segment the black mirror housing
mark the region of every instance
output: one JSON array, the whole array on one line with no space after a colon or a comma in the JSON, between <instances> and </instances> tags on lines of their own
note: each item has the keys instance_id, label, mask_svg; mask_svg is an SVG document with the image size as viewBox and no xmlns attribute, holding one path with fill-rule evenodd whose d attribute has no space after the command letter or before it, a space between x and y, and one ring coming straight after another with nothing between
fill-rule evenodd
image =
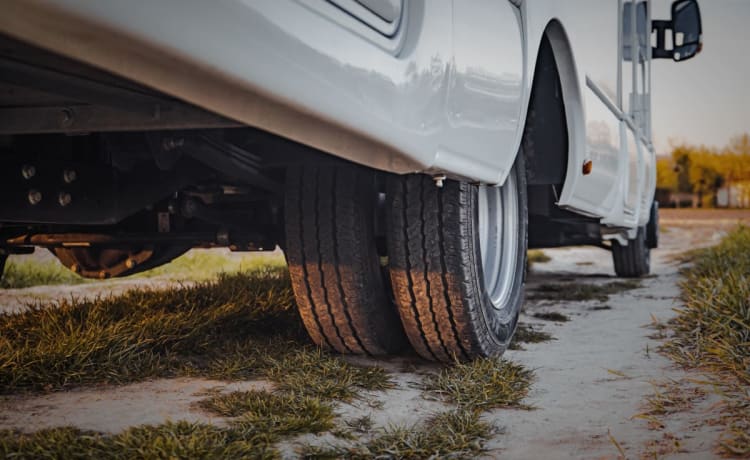
<instances>
[{"instance_id":1,"label":"black mirror housing","mask_svg":"<svg viewBox=\"0 0 750 460\"><path fill-rule=\"evenodd\" d=\"M672 18L668 21L652 21L652 30L656 32L657 44L653 49L652 54L653 59L672 59L676 62L681 62L692 58L702 50L702 26L700 10L697 0L676 0L672 5ZM668 29L672 34L672 49L666 49L666 35Z\"/></svg>"}]
</instances>

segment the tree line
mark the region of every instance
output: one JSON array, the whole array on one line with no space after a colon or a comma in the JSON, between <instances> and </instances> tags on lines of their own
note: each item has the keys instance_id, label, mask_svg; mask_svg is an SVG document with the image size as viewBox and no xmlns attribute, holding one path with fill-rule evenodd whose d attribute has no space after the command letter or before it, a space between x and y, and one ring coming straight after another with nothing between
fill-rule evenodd
<instances>
[{"instance_id":1,"label":"tree line","mask_svg":"<svg viewBox=\"0 0 750 460\"><path fill-rule=\"evenodd\" d=\"M732 139L728 145L722 148L716 148L683 144L674 147L670 156L657 158L657 195L661 197L677 194L691 194L697 206L710 207L717 205L719 193L723 189L725 193L750 194L750 134L743 134ZM750 201L749 195L745 200Z\"/></svg>"}]
</instances>

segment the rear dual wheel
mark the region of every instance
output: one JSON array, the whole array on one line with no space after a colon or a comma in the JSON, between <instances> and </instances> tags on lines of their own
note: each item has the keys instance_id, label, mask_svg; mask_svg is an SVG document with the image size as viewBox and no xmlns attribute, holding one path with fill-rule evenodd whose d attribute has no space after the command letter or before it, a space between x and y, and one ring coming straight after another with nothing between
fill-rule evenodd
<instances>
[{"instance_id":1,"label":"rear dual wheel","mask_svg":"<svg viewBox=\"0 0 750 460\"><path fill-rule=\"evenodd\" d=\"M310 165L290 167L287 173L285 207L286 243L285 250L298 309L309 335L318 346L344 353L381 355L397 351L406 343L397 313L387 293L386 281L377 250L374 221L379 196L374 171L348 164Z\"/></svg>"},{"instance_id":2,"label":"rear dual wheel","mask_svg":"<svg viewBox=\"0 0 750 460\"><path fill-rule=\"evenodd\" d=\"M406 333L414 349L424 358L441 361L462 360L499 355L506 349L514 333L522 303L527 241L527 221L526 188L523 155L519 156L506 182L501 188L448 180L440 189L428 177L417 175L391 178L387 191L389 215L388 251L390 272L395 298Z\"/></svg>"},{"instance_id":3,"label":"rear dual wheel","mask_svg":"<svg viewBox=\"0 0 750 460\"><path fill-rule=\"evenodd\" d=\"M384 354L398 350L404 341L404 333L416 351L424 358L446 362L500 354L507 348L515 328L522 303L527 241L526 185L523 158L521 154L502 188L448 180L440 188L426 175L388 176L386 190L388 279L382 275L374 232L378 190L373 172L351 165L322 166L310 165L288 169L285 207L287 256L295 295L304 324L315 344L344 353ZM388 280L392 287L394 300L389 299Z\"/></svg>"}]
</instances>

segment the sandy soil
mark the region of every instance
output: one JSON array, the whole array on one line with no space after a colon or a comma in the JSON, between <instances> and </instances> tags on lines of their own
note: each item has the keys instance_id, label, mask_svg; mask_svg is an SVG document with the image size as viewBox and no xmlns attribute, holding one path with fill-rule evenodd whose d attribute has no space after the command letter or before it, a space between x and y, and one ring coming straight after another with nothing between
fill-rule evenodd
<instances>
[{"instance_id":1,"label":"sandy soil","mask_svg":"<svg viewBox=\"0 0 750 460\"><path fill-rule=\"evenodd\" d=\"M688 411L667 416L664 430L651 430L646 421L633 417L641 412L645 397L653 392L651 382L673 379L689 390L701 376L675 369L667 359L655 352L660 343L650 325L654 318L664 322L674 315L679 277L674 255L698 246L714 244L745 215L714 216L700 213L683 222L681 214L666 212L662 219L662 247L653 253L653 276L643 280L641 288L614 295L606 302L527 302L522 321L540 326L556 339L548 343L524 344L525 350L509 351L505 356L536 370L536 380L528 401L536 410L498 410L485 415L502 429L490 443L488 458L619 458L613 439L623 448L628 458L637 458L661 448L666 458L713 459L712 446L718 435L717 428L704 423L711 415L714 399L711 394ZM51 426L71 425L114 433L130 425L185 419L221 423L223 419L207 416L193 405L209 390L229 391L268 385L264 382L231 383L186 378L154 381L118 387L97 387L38 396L9 396L0 401L0 427L32 431ZM377 426L415 423L444 408L441 403L424 399L416 387L423 373L435 368L409 356L377 361L353 357L353 361L382 365L391 371L398 387L385 393L376 393L351 405L343 404L337 409L344 419L370 414ZM615 278L609 254L598 248L565 248L545 251L553 260L535 266L528 277L528 290L542 283L606 283ZM532 313L553 311L571 316L571 322L553 323L534 318ZM71 295L70 288L45 288L44 296ZM15 300L27 299L40 293L34 288L13 293ZM294 457L294 441L284 447L285 456ZM674 452L672 437L680 442L679 452ZM106 286L106 290L121 289L119 282ZM329 437L319 437L315 442L328 443Z\"/></svg>"}]
</instances>

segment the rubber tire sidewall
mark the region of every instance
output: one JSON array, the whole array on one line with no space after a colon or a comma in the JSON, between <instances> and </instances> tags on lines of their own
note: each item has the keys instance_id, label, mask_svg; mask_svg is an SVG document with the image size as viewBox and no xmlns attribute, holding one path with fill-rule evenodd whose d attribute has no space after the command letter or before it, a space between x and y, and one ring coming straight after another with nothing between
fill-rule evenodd
<instances>
[{"instance_id":1,"label":"rubber tire sidewall","mask_svg":"<svg viewBox=\"0 0 750 460\"><path fill-rule=\"evenodd\" d=\"M525 288L526 264L528 240L528 202L526 182L525 163L522 151L518 155L511 173L516 175L516 184L518 196L518 235L519 241L516 252L516 263L511 293L504 308L510 308L511 312L506 316L506 320L502 321L495 308L485 285L480 248L479 239L478 186L472 187L473 211L474 215L472 232L474 251L473 255L475 262L473 266L476 272L474 276L478 283L478 289L481 297L481 311L488 334L498 348L499 354L509 345L516 328L525 297Z\"/></svg>"}]
</instances>

